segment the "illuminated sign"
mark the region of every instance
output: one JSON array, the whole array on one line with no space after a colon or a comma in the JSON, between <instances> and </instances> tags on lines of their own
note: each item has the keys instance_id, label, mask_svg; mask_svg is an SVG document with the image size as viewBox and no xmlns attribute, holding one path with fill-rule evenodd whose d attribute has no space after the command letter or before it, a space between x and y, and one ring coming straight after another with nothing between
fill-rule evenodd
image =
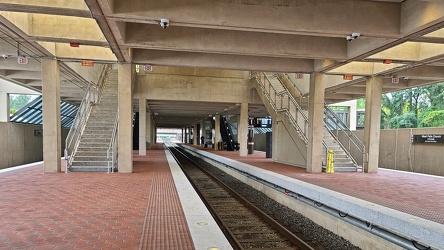
<instances>
[{"instance_id":1,"label":"illuminated sign","mask_svg":"<svg viewBox=\"0 0 444 250\"><path fill-rule=\"evenodd\" d=\"M82 61L82 66L94 66L94 62L92 61Z\"/></svg>"},{"instance_id":2,"label":"illuminated sign","mask_svg":"<svg viewBox=\"0 0 444 250\"><path fill-rule=\"evenodd\" d=\"M344 80L353 80L353 75L349 74L344 74L343 77Z\"/></svg>"}]
</instances>

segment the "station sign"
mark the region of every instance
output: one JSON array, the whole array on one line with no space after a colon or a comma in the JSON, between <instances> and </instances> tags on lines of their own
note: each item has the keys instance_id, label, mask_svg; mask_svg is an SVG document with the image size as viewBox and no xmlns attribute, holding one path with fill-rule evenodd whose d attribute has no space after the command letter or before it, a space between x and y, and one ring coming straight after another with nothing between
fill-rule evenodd
<instances>
[{"instance_id":1,"label":"station sign","mask_svg":"<svg viewBox=\"0 0 444 250\"><path fill-rule=\"evenodd\" d=\"M412 142L415 143L433 143L431 144L440 143L444 143L444 135L440 134L425 134L423 135L413 135L412 138Z\"/></svg>"}]
</instances>

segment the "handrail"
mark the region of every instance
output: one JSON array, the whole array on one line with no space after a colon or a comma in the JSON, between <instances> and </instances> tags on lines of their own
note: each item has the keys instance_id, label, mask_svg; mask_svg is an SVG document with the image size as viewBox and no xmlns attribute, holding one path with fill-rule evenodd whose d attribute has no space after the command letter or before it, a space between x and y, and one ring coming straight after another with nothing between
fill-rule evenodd
<instances>
[{"instance_id":1,"label":"handrail","mask_svg":"<svg viewBox=\"0 0 444 250\"><path fill-rule=\"evenodd\" d=\"M290 76L288 73L284 73L283 75L292 83L292 85L298 93L301 98L303 95L302 91L298 88L296 83L294 81Z\"/></svg>"},{"instance_id":2,"label":"handrail","mask_svg":"<svg viewBox=\"0 0 444 250\"><path fill-rule=\"evenodd\" d=\"M276 112L285 112L291 122L297 130L306 144L308 143L307 135L308 119L303 110L293 96L285 86L279 76L276 78L285 90L278 92L272 84L270 79L266 73L262 72L263 76L258 76L258 72L252 72L252 76L256 78L263 92L271 105ZM366 159L365 147L355 134L351 132L345 124L337 117L335 113L328 108L326 104L324 106L324 125L332 136L337 142L354 164L359 165L355 159L351 154L352 144L362 155L362 165L364 166ZM345 147L339 140L338 127L343 131L345 131L348 138L348 147ZM297 119L298 114L302 115L304 122L304 128L303 131L297 122ZM296 86L288 74L284 74L292 83L301 96L302 93ZM328 152L328 146L324 140L321 140L326 153ZM336 134L332 131L336 128ZM291 112L293 110L296 112Z\"/></svg>"},{"instance_id":3,"label":"handrail","mask_svg":"<svg viewBox=\"0 0 444 250\"><path fill-rule=\"evenodd\" d=\"M112 66L108 65L105 65L102 69L99 80L98 81L97 89L97 93L96 98L97 96L96 103L100 102L104 88L105 84L110 72Z\"/></svg>"},{"instance_id":4,"label":"handrail","mask_svg":"<svg viewBox=\"0 0 444 250\"><path fill-rule=\"evenodd\" d=\"M66 173L71 165L73 158L72 157L79 142L79 139L82 133L91 109L91 83L89 83L87 87L85 95L80 105L73 123L65 141L65 148L64 155L66 162Z\"/></svg>"},{"instance_id":5,"label":"handrail","mask_svg":"<svg viewBox=\"0 0 444 250\"><path fill-rule=\"evenodd\" d=\"M358 163L351 154L352 146L359 151L362 155L362 163L363 169L367 159L367 153L365 149L365 146L359 139L348 127L336 114L336 113L329 108L325 102L324 107L324 122L325 126L333 137L334 137L352 161L357 165L359 165ZM347 137L348 141L347 146L345 146L340 142L339 137L339 131L343 131Z\"/></svg>"},{"instance_id":6,"label":"handrail","mask_svg":"<svg viewBox=\"0 0 444 250\"><path fill-rule=\"evenodd\" d=\"M307 134L308 124L308 118L305 114L302 109L294 98L289 94L287 90L279 92L275 88L266 73L262 72L262 76L258 76L258 72L252 72L252 76L257 78L257 80L270 104L276 112L281 112L285 113L304 141L306 145L308 142ZM302 115L304 122L304 129L298 123L298 115Z\"/></svg>"},{"instance_id":7,"label":"handrail","mask_svg":"<svg viewBox=\"0 0 444 250\"><path fill-rule=\"evenodd\" d=\"M112 173L114 173L114 171L117 167L118 151L118 142L117 135L118 125L118 121L119 117L117 112L113 127L111 139L107 152L108 168L108 173L110 173L110 168Z\"/></svg>"}]
</instances>

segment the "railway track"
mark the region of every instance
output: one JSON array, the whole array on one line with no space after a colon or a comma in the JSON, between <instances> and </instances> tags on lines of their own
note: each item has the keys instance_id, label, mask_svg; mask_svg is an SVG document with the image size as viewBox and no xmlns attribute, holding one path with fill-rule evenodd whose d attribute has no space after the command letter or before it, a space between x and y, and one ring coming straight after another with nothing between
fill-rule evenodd
<instances>
[{"instance_id":1,"label":"railway track","mask_svg":"<svg viewBox=\"0 0 444 250\"><path fill-rule=\"evenodd\" d=\"M169 149L194 187L230 242L234 249L267 250L275 249L282 250L307 249L314 249L311 247L245 199L225 185L216 178L200 167L185 154L181 148L175 147L169 147Z\"/></svg>"}]
</instances>

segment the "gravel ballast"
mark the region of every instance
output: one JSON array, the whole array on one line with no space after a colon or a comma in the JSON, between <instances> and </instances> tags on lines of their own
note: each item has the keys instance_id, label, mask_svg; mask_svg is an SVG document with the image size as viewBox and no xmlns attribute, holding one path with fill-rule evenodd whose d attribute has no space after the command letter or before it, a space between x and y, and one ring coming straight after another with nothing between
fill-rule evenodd
<instances>
[{"instance_id":1,"label":"gravel ballast","mask_svg":"<svg viewBox=\"0 0 444 250\"><path fill-rule=\"evenodd\" d=\"M340 250L349 250L361 249L353 245L345 239L318 225L309 219L303 216L290 208L285 206L270 198L261 192L242 182L205 161L192 156L190 156L194 161L211 173L228 186L241 195L248 198L247 199L275 219L293 233L305 241L316 249L321 250L325 249Z\"/></svg>"}]
</instances>

